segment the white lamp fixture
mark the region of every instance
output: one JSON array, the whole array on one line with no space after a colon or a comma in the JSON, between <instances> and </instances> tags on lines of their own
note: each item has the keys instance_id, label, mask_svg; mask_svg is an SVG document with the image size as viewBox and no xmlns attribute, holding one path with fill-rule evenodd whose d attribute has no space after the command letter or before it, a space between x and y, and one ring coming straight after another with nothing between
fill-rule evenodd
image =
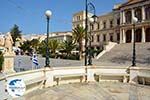
<instances>
[{"instance_id":1,"label":"white lamp fixture","mask_svg":"<svg viewBox=\"0 0 150 100\"><path fill-rule=\"evenodd\" d=\"M90 17L89 20L90 23L93 23L94 22L94 18L92 17Z\"/></svg>"},{"instance_id":2,"label":"white lamp fixture","mask_svg":"<svg viewBox=\"0 0 150 100\"><path fill-rule=\"evenodd\" d=\"M49 10L48 9L45 13L45 16L48 18L50 18L52 14L53 13Z\"/></svg>"},{"instance_id":3,"label":"white lamp fixture","mask_svg":"<svg viewBox=\"0 0 150 100\"><path fill-rule=\"evenodd\" d=\"M137 23L138 22L138 18L137 17L133 17L133 23Z\"/></svg>"}]
</instances>

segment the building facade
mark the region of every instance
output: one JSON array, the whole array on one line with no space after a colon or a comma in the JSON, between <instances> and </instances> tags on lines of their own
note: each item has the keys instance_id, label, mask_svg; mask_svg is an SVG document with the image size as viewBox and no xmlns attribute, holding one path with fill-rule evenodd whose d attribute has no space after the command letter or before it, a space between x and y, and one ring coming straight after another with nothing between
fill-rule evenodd
<instances>
[{"instance_id":1,"label":"building facade","mask_svg":"<svg viewBox=\"0 0 150 100\"><path fill-rule=\"evenodd\" d=\"M129 1L121 5L119 9L120 13L120 23L121 21L120 29L120 43L130 43L134 41L134 35L135 37L135 41L138 42L150 42L150 0L129 0ZM135 24L135 28L134 30L133 23L134 25L133 20L133 18L134 16L138 18L138 22L136 23ZM135 36L134 34L135 32Z\"/></svg>"},{"instance_id":2,"label":"building facade","mask_svg":"<svg viewBox=\"0 0 150 100\"><path fill-rule=\"evenodd\" d=\"M128 0L128 1L122 4L115 5L112 11L112 12L99 16L98 15L98 19L97 23L91 25L90 27L91 31L89 30L91 32L92 46L96 48L99 48L103 43L108 42L125 43L129 43L133 42L134 36L134 32L135 34L135 41L138 42L150 42L150 0ZM81 12L74 14L73 19L73 28L77 26L78 25L85 27L85 15L83 10L81 14ZM133 20L132 22L133 16L137 17L139 22L135 23L135 28L134 30L133 24Z\"/></svg>"},{"instance_id":3,"label":"building facade","mask_svg":"<svg viewBox=\"0 0 150 100\"><path fill-rule=\"evenodd\" d=\"M85 11L82 11L78 12L73 15L72 24L72 29L73 29L78 26L81 26L85 28L85 21L86 15ZM94 14L89 13L88 12L88 17L90 17Z\"/></svg>"},{"instance_id":4,"label":"building facade","mask_svg":"<svg viewBox=\"0 0 150 100\"><path fill-rule=\"evenodd\" d=\"M67 31L65 32L54 32L50 34L50 39L52 39L56 40L60 42L62 42L72 39L72 32L71 31Z\"/></svg>"}]
</instances>

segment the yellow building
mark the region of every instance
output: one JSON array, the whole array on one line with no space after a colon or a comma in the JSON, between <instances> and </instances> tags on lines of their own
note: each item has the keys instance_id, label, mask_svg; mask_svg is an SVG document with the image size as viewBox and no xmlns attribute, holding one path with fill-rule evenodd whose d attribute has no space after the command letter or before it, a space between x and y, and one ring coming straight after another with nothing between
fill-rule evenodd
<instances>
[{"instance_id":1,"label":"yellow building","mask_svg":"<svg viewBox=\"0 0 150 100\"><path fill-rule=\"evenodd\" d=\"M93 24L91 30L92 28L92 46L96 48L98 48L105 42L127 43L133 42L134 36L134 32L135 34L135 41L138 42L150 42L150 0L129 0L126 2L121 4L115 5L111 12L103 15L98 16L98 20L97 23ZM81 11L81 12L76 13L73 15L73 19L72 26L74 28L78 25L85 27L85 11ZM134 31L133 24L133 17L137 17L139 22L135 23L135 29ZM92 14L88 15L89 19Z\"/></svg>"}]
</instances>

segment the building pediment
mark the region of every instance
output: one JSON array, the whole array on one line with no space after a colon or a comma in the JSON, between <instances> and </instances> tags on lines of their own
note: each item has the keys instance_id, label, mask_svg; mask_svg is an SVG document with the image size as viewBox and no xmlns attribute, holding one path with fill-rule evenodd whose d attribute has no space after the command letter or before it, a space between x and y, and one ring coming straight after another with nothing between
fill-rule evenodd
<instances>
[{"instance_id":1,"label":"building pediment","mask_svg":"<svg viewBox=\"0 0 150 100\"><path fill-rule=\"evenodd\" d=\"M135 4L142 2L149 1L147 0L129 0L123 4L122 5L121 7L123 7Z\"/></svg>"}]
</instances>

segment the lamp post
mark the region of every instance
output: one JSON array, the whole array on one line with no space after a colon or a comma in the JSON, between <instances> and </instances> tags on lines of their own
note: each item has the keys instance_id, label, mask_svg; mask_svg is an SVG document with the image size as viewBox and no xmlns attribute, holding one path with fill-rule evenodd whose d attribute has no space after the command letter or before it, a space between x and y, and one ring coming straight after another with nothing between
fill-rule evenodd
<instances>
[{"instance_id":1,"label":"lamp post","mask_svg":"<svg viewBox=\"0 0 150 100\"><path fill-rule=\"evenodd\" d=\"M133 67L136 66L136 52L135 48L136 36L135 38L136 34L135 36L136 31L135 33L136 29L135 31L135 25L138 21L139 20L135 17L133 17L133 25L134 35L133 46L133 50L132 61L132 65Z\"/></svg>"},{"instance_id":2,"label":"lamp post","mask_svg":"<svg viewBox=\"0 0 150 100\"><path fill-rule=\"evenodd\" d=\"M85 10L85 15L86 13L85 18L85 66L87 66L87 56L89 52L87 51L89 51L87 46L88 40L88 35L87 37L88 33L88 9L92 10L94 14L94 16L93 14L92 18L98 17L95 15L96 12L95 7L91 2L87 2L87 0L85 2L85 7L86 5ZM88 65L91 65L92 61L91 60L90 54L91 55L90 53L89 56ZM95 19L94 18L94 20L95 20Z\"/></svg>"},{"instance_id":3,"label":"lamp post","mask_svg":"<svg viewBox=\"0 0 150 100\"><path fill-rule=\"evenodd\" d=\"M85 21L85 66L87 66L87 30L88 26L87 22L88 14L88 7L87 0L86 0L85 5L86 5L85 12L86 15L85 18L86 16Z\"/></svg>"},{"instance_id":4,"label":"lamp post","mask_svg":"<svg viewBox=\"0 0 150 100\"><path fill-rule=\"evenodd\" d=\"M89 43L89 47L88 52L89 56L88 61L88 65L92 65L92 49L91 44L92 42L91 35L92 37L91 32L92 28L91 30L93 24L97 22L97 17L98 16L94 15L90 18L89 19L90 26L89 30L90 28L89 35L90 36Z\"/></svg>"},{"instance_id":5,"label":"lamp post","mask_svg":"<svg viewBox=\"0 0 150 100\"><path fill-rule=\"evenodd\" d=\"M48 44L49 36L49 21L52 14L53 13L49 10L48 9L45 13L45 15L47 19L47 32L46 45L46 56L45 67L50 67L50 66L49 63L50 65L49 54Z\"/></svg>"}]
</instances>

